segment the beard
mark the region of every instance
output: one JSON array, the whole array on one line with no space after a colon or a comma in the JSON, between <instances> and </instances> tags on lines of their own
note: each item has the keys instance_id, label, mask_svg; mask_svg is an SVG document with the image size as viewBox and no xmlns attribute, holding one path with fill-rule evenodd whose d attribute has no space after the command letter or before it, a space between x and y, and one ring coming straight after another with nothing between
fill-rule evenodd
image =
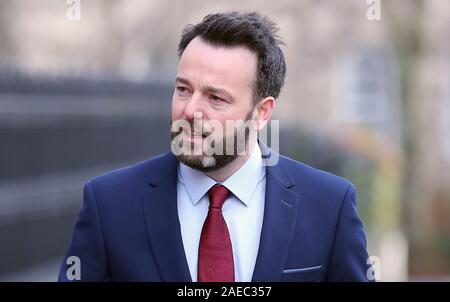
<instances>
[{"instance_id":1,"label":"beard","mask_svg":"<svg viewBox=\"0 0 450 302\"><path fill-rule=\"evenodd\" d=\"M217 135L213 141L212 140L211 148L205 146L202 138L200 145L193 142L182 141L183 147L186 152L176 153L175 155L178 160L184 164L194 169L204 172L216 171L232 162L240 155L244 154L249 149L248 145L250 134L250 127L246 127L252 120L253 109L246 116L241 126L234 127L232 133L218 134L210 133L206 136ZM184 129L177 129L177 131L173 131L172 126L175 121L171 121L171 142L172 150L177 143L175 139L180 135L184 135L182 133ZM224 152L214 153L213 150L216 146L216 143L222 144L221 150L227 150ZM196 129L193 122L184 121L190 125L190 129ZM207 148L205 153L203 148Z\"/></svg>"}]
</instances>

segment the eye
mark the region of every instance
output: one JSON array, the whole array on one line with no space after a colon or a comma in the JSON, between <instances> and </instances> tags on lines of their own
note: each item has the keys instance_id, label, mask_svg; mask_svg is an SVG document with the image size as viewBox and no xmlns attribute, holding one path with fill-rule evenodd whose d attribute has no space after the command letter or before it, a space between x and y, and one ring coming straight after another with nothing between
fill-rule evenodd
<instances>
[{"instance_id":1,"label":"eye","mask_svg":"<svg viewBox=\"0 0 450 302\"><path fill-rule=\"evenodd\" d=\"M219 103L222 102L226 102L225 100L215 95L210 95L210 99L214 101L215 102Z\"/></svg>"},{"instance_id":2,"label":"eye","mask_svg":"<svg viewBox=\"0 0 450 302\"><path fill-rule=\"evenodd\" d=\"M177 94L181 96L185 96L189 95L189 89L187 87L181 86L177 86L176 88Z\"/></svg>"}]
</instances>

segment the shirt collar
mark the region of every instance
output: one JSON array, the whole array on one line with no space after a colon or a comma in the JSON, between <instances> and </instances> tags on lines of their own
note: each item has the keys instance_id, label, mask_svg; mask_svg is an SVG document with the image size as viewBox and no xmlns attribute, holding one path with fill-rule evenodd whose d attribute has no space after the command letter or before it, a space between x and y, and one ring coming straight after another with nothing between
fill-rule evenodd
<instances>
[{"instance_id":1,"label":"shirt collar","mask_svg":"<svg viewBox=\"0 0 450 302\"><path fill-rule=\"evenodd\" d=\"M265 175L265 168L262 164L262 158L261 151L257 143L255 147L252 154L245 164L237 171L222 183L225 186L242 202L247 206L249 205L252 196L258 184L263 178Z\"/></svg>"},{"instance_id":2,"label":"shirt collar","mask_svg":"<svg viewBox=\"0 0 450 302\"><path fill-rule=\"evenodd\" d=\"M243 166L221 184L228 188L237 198L247 206L249 205L252 196L258 184L265 177L265 168L262 164L262 157L260 148L258 144L255 144L255 147L249 159L245 162ZM212 186L216 184L217 182L202 172L194 169L180 162L178 172L178 178L184 185L194 205L196 205Z\"/></svg>"},{"instance_id":3,"label":"shirt collar","mask_svg":"<svg viewBox=\"0 0 450 302\"><path fill-rule=\"evenodd\" d=\"M180 162L179 163L178 176L179 180L183 183L193 203L195 206L214 184L217 182L202 172L198 170L192 168Z\"/></svg>"}]
</instances>

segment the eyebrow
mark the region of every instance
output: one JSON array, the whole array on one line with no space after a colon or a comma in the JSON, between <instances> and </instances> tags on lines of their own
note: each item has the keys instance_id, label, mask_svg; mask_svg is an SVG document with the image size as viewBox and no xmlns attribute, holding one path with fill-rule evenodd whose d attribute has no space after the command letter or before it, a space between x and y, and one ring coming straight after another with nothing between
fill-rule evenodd
<instances>
[{"instance_id":1,"label":"eyebrow","mask_svg":"<svg viewBox=\"0 0 450 302\"><path fill-rule=\"evenodd\" d=\"M186 79L185 78L179 77L177 75L176 80L176 82L178 82L191 86L190 82Z\"/></svg>"},{"instance_id":2,"label":"eyebrow","mask_svg":"<svg viewBox=\"0 0 450 302\"><path fill-rule=\"evenodd\" d=\"M230 93L225 89L217 87L211 86L212 85L207 85L202 88L203 91L208 91L214 94L222 94L230 100L228 101L232 101L235 99L234 98L231 93ZM176 79L176 83L177 82L190 86L192 86L190 82L186 79L182 77L178 77L177 75Z\"/></svg>"}]
</instances>

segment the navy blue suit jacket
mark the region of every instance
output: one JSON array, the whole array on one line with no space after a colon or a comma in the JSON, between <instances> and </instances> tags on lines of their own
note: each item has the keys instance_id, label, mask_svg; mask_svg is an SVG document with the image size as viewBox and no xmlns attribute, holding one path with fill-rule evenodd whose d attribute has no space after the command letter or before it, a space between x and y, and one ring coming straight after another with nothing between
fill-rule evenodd
<instances>
[{"instance_id":1,"label":"navy blue suit jacket","mask_svg":"<svg viewBox=\"0 0 450 302\"><path fill-rule=\"evenodd\" d=\"M80 261L80 281L191 281L190 275L182 241L177 209L177 161L172 152L151 159L95 178L86 183L84 189L84 201L75 225L69 249L59 274L59 281L67 281L66 269L72 267L66 263L66 257L77 256ZM356 206L356 195L354 186L345 179L313 168L280 155L278 165L266 167L266 194L263 224L257 258L252 281L367 281L366 274L369 268L364 230ZM274 151L262 146L263 155Z\"/></svg>"}]
</instances>

